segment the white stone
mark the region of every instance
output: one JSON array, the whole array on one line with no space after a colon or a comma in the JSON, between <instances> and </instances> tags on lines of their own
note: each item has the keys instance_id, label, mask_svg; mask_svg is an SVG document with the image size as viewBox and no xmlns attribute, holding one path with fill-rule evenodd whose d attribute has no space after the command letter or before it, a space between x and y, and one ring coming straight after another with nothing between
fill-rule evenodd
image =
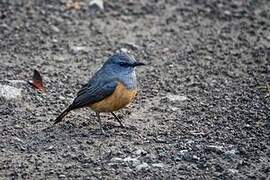
<instances>
[{"instance_id":1,"label":"white stone","mask_svg":"<svg viewBox=\"0 0 270 180\"><path fill-rule=\"evenodd\" d=\"M188 150L180 150L179 153L180 155L184 155L188 153Z\"/></svg>"},{"instance_id":2,"label":"white stone","mask_svg":"<svg viewBox=\"0 0 270 180\"><path fill-rule=\"evenodd\" d=\"M237 174L238 172L238 170L234 169L228 169L228 172L232 174Z\"/></svg>"},{"instance_id":3,"label":"white stone","mask_svg":"<svg viewBox=\"0 0 270 180\"><path fill-rule=\"evenodd\" d=\"M129 157L124 158L123 161L128 162L130 162L135 165L139 164L141 162L136 158L132 158L128 156Z\"/></svg>"},{"instance_id":4,"label":"white stone","mask_svg":"<svg viewBox=\"0 0 270 180\"><path fill-rule=\"evenodd\" d=\"M226 155L231 156L235 156L237 152L238 153L239 152L235 149L231 149L233 150L226 151L225 154Z\"/></svg>"},{"instance_id":5,"label":"white stone","mask_svg":"<svg viewBox=\"0 0 270 180\"><path fill-rule=\"evenodd\" d=\"M144 162L145 163L140 164L136 166L136 169L140 171L140 170L145 169L146 169L150 166L148 164Z\"/></svg>"},{"instance_id":6,"label":"white stone","mask_svg":"<svg viewBox=\"0 0 270 180\"><path fill-rule=\"evenodd\" d=\"M22 90L8 85L1 85L0 83L0 96L6 98L7 100L12 99L20 99L22 96Z\"/></svg>"},{"instance_id":7,"label":"white stone","mask_svg":"<svg viewBox=\"0 0 270 180\"><path fill-rule=\"evenodd\" d=\"M207 149L218 152L222 152L223 151L223 147L222 146L214 145L210 145L206 147L209 148Z\"/></svg>"},{"instance_id":8,"label":"white stone","mask_svg":"<svg viewBox=\"0 0 270 180\"><path fill-rule=\"evenodd\" d=\"M74 54L76 54L80 52L87 52L88 50L88 48L84 46L70 46L70 51Z\"/></svg>"},{"instance_id":9,"label":"white stone","mask_svg":"<svg viewBox=\"0 0 270 180\"><path fill-rule=\"evenodd\" d=\"M53 31L57 33L60 32L60 29L57 27L53 25L52 24L51 28Z\"/></svg>"},{"instance_id":10,"label":"white stone","mask_svg":"<svg viewBox=\"0 0 270 180\"><path fill-rule=\"evenodd\" d=\"M186 96L178 95L168 94L167 97L170 101L184 101L188 99Z\"/></svg>"},{"instance_id":11,"label":"white stone","mask_svg":"<svg viewBox=\"0 0 270 180\"><path fill-rule=\"evenodd\" d=\"M89 4L91 6L95 5L101 9L102 10L104 10L104 4L103 0L91 0Z\"/></svg>"},{"instance_id":12,"label":"white stone","mask_svg":"<svg viewBox=\"0 0 270 180\"><path fill-rule=\"evenodd\" d=\"M121 47L120 52L128 53L128 49L124 48L122 48Z\"/></svg>"},{"instance_id":13,"label":"white stone","mask_svg":"<svg viewBox=\"0 0 270 180\"><path fill-rule=\"evenodd\" d=\"M151 165L154 167L163 168L164 166L164 164L162 163L155 163Z\"/></svg>"},{"instance_id":14,"label":"white stone","mask_svg":"<svg viewBox=\"0 0 270 180\"><path fill-rule=\"evenodd\" d=\"M123 159L121 158L115 157L110 160L114 162L120 161L123 161Z\"/></svg>"},{"instance_id":15,"label":"white stone","mask_svg":"<svg viewBox=\"0 0 270 180\"><path fill-rule=\"evenodd\" d=\"M146 151L142 149L139 149L135 151L135 154L138 155L144 155L148 153Z\"/></svg>"}]
</instances>

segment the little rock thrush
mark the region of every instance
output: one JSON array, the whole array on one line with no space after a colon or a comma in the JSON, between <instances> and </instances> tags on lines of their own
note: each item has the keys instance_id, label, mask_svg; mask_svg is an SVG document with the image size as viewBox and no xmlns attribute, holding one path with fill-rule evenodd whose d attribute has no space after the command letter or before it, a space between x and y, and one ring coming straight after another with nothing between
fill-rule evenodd
<instances>
[{"instance_id":1,"label":"little rock thrush","mask_svg":"<svg viewBox=\"0 0 270 180\"><path fill-rule=\"evenodd\" d=\"M100 116L100 112L110 112L119 123L122 127L123 126L120 120L113 112L118 110L126 106L131 102L132 102L137 93L137 83L135 71L135 67L138 66L144 65L144 63L138 62L131 56L124 52L120 52L115 54L108 59L104 64L84 86L79 91L76 98L74 99L73 103L56 118L54 124L59 122L72 110L85 107L89 107L96 112L97 117L101 131L104 135L104 131L102 127Z\"/></svg>"}]
</instances>

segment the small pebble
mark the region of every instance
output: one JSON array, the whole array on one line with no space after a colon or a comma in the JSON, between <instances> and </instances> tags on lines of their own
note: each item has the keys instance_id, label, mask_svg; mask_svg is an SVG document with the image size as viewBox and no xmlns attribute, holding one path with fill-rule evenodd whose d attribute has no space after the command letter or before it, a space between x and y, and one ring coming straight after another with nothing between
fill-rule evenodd
<instances>
[{"instance_id":1,"label":"small pebble","mask_svg":"<svg viewBox=\"0 0 270 180\"><path fill-rule=\"evenodd\" d=\"M57 27L53 25L51 27L52 31L56 32L56 33L60 32L60 29Z\"/></svg>"},{"instance_id":2,"label":"small pebble","mask_svg":"<svg viewBox=\"0 0 270 180\"><path fill-rule=\"evenodd\" d=\"M178 95L168 94L167 97L169 100L174 102L175 101L180 101L181 102L187 100L187 97L186 96Z\"/></svg>"},{"instance_id":3,"label":"small pebble","mask_svg":"<svg viewBox=\"0 0 270 180\"><path fill-rule=\"evenodd\" d=\"M146 169L150 166L148 164L144 162L145 163L140 164L136 166L136 169L139 171L143 169Z\"/></svg>"},{"instance_id":4,"label":"small pebble","mask_svg":"<svg viewBox=\"0 0 270 180\"><path fill-rule=\"evenodd\" d=\"M155 163L151 165L154 167L163 168L164 166L164 164L162 163Z\"/></svg>"},{"instance_id":5,"label":"small pebble","mask_svg":"<svg viewBox=\"0 0 270 180\"><path fill-rule=\"evenodd\" d=\"M208 148L207 149L214 152L223 152L223 147L222 146L210 145L206 147Z\"/></svg>"}]
</instances>

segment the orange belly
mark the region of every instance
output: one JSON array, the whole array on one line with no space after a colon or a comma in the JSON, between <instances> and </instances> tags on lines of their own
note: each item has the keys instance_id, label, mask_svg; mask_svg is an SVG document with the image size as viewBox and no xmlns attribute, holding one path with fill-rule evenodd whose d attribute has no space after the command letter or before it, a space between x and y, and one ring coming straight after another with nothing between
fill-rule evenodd
<instances>
[{"instance_id":1,"label":"orange belly","mask_svg":"<svg viewBox=\"0 0 270 180\"><path fill-rule=\"evenodd\" d=\"M128 90L122 83L118 83L118 84L112 95L100 101L90 105L90 108L95 111L98 112L111 112L116 111L126 106L131 102L132 102L135 97L137 93L137 90Z\"/></svg>"}]
</instances>

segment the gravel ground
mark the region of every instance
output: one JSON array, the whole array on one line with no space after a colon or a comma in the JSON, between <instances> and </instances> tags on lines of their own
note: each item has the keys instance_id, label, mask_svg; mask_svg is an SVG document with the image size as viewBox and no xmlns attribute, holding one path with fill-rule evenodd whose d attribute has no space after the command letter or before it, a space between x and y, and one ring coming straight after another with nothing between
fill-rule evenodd
<instances>
[{"instance_id":1,"label":"gravel ground","mask_svg":"<svg viewBox=\"0 0 270 180\"><path fill-rule=\"evenodd\" d=\"M0 179L161 179L270 179L270 96L270 87L266 89L270 82L270 1L266 0L182 0L144 0L134 1L130 0L104 1L104 8L91 4L89 0L74 1L34 0L0 0L0 122ZM68 115L63 123L53 126L52 121L71 101L81 87L112 53L121 48L126 48L138 59L149 65L136 70L141 91L135 102L129 107L117 113L127 128L120 128L116 121L108 114L102 114L105 131L111 135L107 137L101 135L93 112L87 109L81 109ZM31 78L34 69L38 69L42 74L46 88L45 93L38 93L24 81Z\"/></svg>"}]
</instances>

